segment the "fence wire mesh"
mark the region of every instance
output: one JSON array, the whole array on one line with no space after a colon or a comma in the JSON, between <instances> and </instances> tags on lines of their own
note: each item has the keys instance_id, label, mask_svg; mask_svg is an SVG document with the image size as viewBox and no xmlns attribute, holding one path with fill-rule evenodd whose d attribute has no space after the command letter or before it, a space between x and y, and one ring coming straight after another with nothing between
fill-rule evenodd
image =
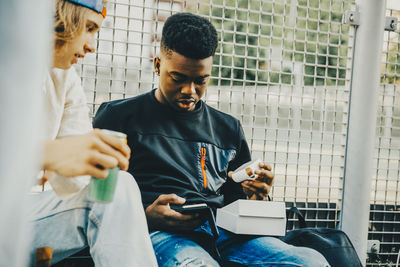
<instances>
[{"instance_id":1,"label":"fence wire mesh","mask_svg":"<svg viewBox=\"0 0 400 267\"><path fill-rule=\"evenodd\" d=\"M349 91L352 42L352 32L350 26L341 24L342 13L351 7L353 1L333 0L278 0L272 1L244 0L164 1L142 0L110 0L108 14L98 38L97 53L88 57L78 67L93 116L100 103L106 101L129 97L151 90L158 82L153 70L153 58L158 52L162 26L166 18L175 12L186 11L198 14L210 20L216 28L221 42L215 55L211 81L205 97L207 103L238 118L242 123L253 157L262 159L272 165L275 172L275 183L272 194L274 199L309 210L307 218L317 225L334 227L337 223L341 197Z\"/></svg>"}]
</instances>

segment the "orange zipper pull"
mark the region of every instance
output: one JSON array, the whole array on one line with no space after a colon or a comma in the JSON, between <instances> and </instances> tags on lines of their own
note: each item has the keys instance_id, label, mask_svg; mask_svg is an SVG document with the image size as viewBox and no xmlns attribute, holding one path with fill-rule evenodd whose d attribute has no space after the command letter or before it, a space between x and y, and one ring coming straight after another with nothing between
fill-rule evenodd
<instances>
[{"instance_id":1,"label":"orange zipper pull","mask_svg":"<svg viewBox=\"0 0 400 267\"><path fill-rule=\"evenodd\" d=\"M207 188L207 180L205 168L205 161L206 153L206 149L207 148L203 147L201 149L201 166L203 177L203 187L206 188Z\"/></svg>"}]
</instances>

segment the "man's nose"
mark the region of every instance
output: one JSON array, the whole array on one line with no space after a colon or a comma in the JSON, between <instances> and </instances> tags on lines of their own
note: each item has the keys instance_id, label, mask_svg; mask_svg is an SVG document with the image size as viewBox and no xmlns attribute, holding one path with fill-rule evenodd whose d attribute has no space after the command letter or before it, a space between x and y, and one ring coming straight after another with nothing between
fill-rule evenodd
<instances>
[{"instance_id":1,"label":"man's nose","mask_svg":"<svg viewBox=\"0 0 400 267\"><path fill-rule=\"evenodd\" d=\"M93 37L89 39L88 42L85 43L84 48L85 53L93 53L97 50L95 49L96 43L96 39L97 38Z\"/></svg>"},{"instance_id":2,"label":"man's nose","mask_svg":"<svg viewBox=\"0 0 400 267\"><path fill-rule=\"evenodd\" d=\"M194 82L189 82L187 83L182 87L181 92L183 94L192 95L196 93L196 90Z\"/></svg>"}]
</instances>

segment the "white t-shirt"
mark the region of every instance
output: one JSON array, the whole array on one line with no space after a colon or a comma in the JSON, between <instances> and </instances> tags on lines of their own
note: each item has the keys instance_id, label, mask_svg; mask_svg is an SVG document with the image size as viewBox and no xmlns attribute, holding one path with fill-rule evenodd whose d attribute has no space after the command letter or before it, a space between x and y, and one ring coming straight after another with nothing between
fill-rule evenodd
<instances>
[{"instance_id":1,"label":"white t-shirt","mask_svg":"<svg viewBox=\"0 0 400 267\"><path fill-rule=\"evenodd\" d=\"M46 118L47 125L46 129L47 138L52 140L68 136L84 134L92 130L92 125L89 116L89 110L84 92L81 85L81 81L74 68L72 67L67 70L65 70L54 68L49 71L43 88L43 92L45 96L46 114Z\"/></svg>"},{"instance_id":2,"label":"white t-shirt","mask_svg":"<svg viewBox=\"0 0 400 267\"><path fill-rule=\"evenodd\" d=\"M45 140L52 140L69 136L84 134L92 131L92 125L89 116L89 110L84 92L81 85L81 81L74 68L72 67L66 70L54 68L50 69L47 73L43 88L45 117L43 121L45 122ZM81 190L84 186L88 184L90 176L82 176L75 178L68 178L55 174L49 181L50 185L60 198L64 198ZM34 191L41 191L42 187L35 187Z\"/></svg>"}]
</instances>

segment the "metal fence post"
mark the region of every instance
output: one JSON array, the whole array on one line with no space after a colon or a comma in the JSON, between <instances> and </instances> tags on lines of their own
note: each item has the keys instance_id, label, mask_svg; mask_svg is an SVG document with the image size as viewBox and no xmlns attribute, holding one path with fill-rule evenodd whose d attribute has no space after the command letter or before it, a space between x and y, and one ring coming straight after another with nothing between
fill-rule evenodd
<instances>
[{"instance_id":1,"label":"metal fence post","mask_svg":"<svg viewBox=\"0 0 400 267\"><path fill-rule=\"evenodd\" d=\"M379 78L380 72L386 5L386 1L378 0L357 0L360 14L360 24L356 32L355 40L351 88L346 154L344 173L343 198L341 221L341 229L347 233L354 245L361 260L365 265L367 244L370 197L370 190L372 175L372 161L375 138L375 132L377 112Z\"/></svg>"},{"instance_id":2,"label":"metal fence post","mask_svg":"<svg viewBox=\"0 0 400 267\"><path fill-rule=\"evenodd\" d=\"M39 144L40 132L40 117L43 76L51 51L50 24L51 18L50 14L51 10L50 1L36 1L15 0L11 1L0 1L0 125L0 242L0 265L13 267L27 266L28 252L28 247L30 243L30 229L27 216L29 204L26 198L35 176L38 172L40 155Z\"/></svg>"}]
</instances>

